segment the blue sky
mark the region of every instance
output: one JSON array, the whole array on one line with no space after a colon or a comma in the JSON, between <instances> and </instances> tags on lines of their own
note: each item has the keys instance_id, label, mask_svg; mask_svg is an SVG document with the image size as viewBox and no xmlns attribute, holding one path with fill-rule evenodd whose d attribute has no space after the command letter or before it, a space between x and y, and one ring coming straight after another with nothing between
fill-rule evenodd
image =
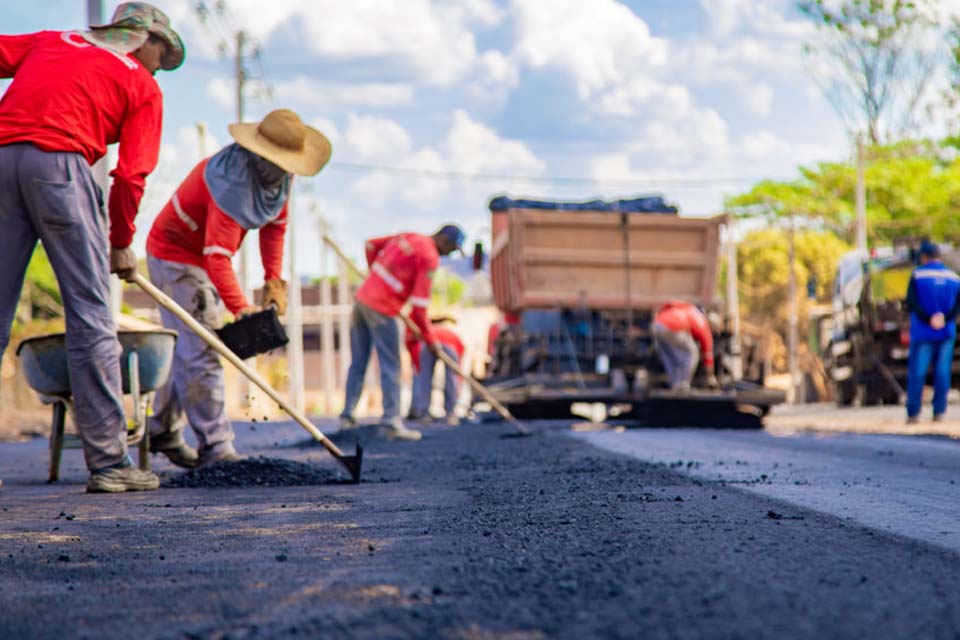
<instances>
[{"instance_id":1,"label":"blue sky","mask_svg":"<svg viewBox=\"0 0 960 640\"><path fill-rule=\"evenodd\" d=\"M585 199L657 192L678 204L685 216L720 213L724 196L747 188L757 179L794 177L797 164L845 158L850 145L841 124L809 76L800 45L812 32L790 0L276 0L227 0L229 19L257 37L274 98L249 96L248 119L256 119L275 107L291 107L332 138L333 162L316 178L298 181L295 229L298 257L306 274L320 271L316 217L323 215L349 252L359 256L364 238L401 230L429 231L447 220L460 221L473 239L488 232L487 200L496 194ZM165 96L164 142L160 166L151 178L138 221L137 250L141 253L152 218L200 157L195 123L205 122L210 133L210 153L228 142L227 125L235 119L230 63L218 57L215 30L197 21L192 0L158 0L188 44L187 62L179 71L157 74ZM50 0L4 7L4 33L76 28L85 25L86 0ZM442 179L394 172L389 168L458 174ZM463 178L475 174L518 177L513 179ZM554 182L555 177L578 178L572 182ZM106 2L108 16L116 3Z\"/></svg>"}]
</instances>

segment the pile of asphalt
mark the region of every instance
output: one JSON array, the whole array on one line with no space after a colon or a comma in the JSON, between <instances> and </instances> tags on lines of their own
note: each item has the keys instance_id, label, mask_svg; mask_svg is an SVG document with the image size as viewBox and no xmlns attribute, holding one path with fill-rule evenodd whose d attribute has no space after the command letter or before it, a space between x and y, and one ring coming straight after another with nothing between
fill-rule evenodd
<instances>
[{"instance_id":1,"label":"pile of asphalt","mask_svg":"<svg viewBox=\"0 0 960 640\"><path fill-rule=\"evenodd\" d=\"M205 467L170 476L163 479L161 485L166 488L226 488L281 487L336 484L342 484L350 481L335 470L311 464L270 457L252 457L232 462L224 461Z\"/></svg>"}]
</instances>

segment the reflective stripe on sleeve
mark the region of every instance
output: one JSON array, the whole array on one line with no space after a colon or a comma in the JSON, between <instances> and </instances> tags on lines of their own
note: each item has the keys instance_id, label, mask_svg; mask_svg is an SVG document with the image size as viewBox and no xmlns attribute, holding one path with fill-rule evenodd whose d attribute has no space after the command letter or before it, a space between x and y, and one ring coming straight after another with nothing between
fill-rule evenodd
<instances>
[{"instance_id":1,"label":"reflective stripe on sleeve","mask_svg":"<svg viewBox=\"0 0 960 640\"><path fill-rule=\"evenodd\" d=\"M414 297L412 296L408 299L412 306L425 308L429 307L430 301L428 298Z\"/></svg>"},{"instance_id":2,"label":"reflective stripe on sleeve","mask_svg":"<svg viewBox=\"0 0 960 640\"><path fill-rule=\"evenodd\" d=\"M399 279L391 273L387 269L381 262L375 262L371 267L371 271L377 275L394 291L400 295L403 291L403 285Z\"/></svg>"},{"instance_id":3,"label":"reflective stripe on sleeve","mask_svg":"<svg viewBox=\"0 0 960 640\"><path fill-rule=\"evenodd\" d=\"M229 258L233 258L233 254L227 249L220 246L212 245L203 248L203 255L205 256L214 254L223 255Z\"/></svg>"},{"instance_id":4,"label":"reflective stripe on sleeve","mask_svg":"<svg viewBox=\"0 0 960 640\"><path fill-rule=\"evenodd\" d=\"M171 199L171 203L175 212L180 219L194 232L198 231L199 227L196 221L194 220L182 209L177 193L174 193Z\"/></svg>"}]
</instances>

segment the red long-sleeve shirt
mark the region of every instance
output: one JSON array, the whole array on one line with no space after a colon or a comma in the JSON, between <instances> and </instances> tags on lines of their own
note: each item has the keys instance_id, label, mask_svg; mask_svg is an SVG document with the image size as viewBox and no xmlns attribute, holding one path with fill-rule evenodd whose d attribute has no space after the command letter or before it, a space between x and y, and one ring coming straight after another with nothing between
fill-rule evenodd
<instances>
[{"instance_id":1,"label":"red long-sleeve shirt","mask_svg":"<svg viewBox=\"0 0 960 640\"><path fill-rule=\"evenodd\" d=\"M442 326L433 326L433 331L439 345L452 348L456 354L458 362L462 361L465 350L465 348L459 336L453 331ZM417 337L413 333L408 327L405 334L405 342L415 371L419 372L420 368L420 357L422 345L422 341Z\"/></svg>"},{"instance_id":2,"label":"red long-sleeve shirt","mask_svg":"<svg viewBox=\"0 0 960 640\"><path fill-rule=\"evenodd\" d=\"M396 235L370 239L366 244L366 259L370 269L370 274L356 293L356 299L381 314L396 317L405 303L409 300L412 306L410 317L417 326L426 342L432 344L436 342L432 325L426 313L430 300L433 273L439 265L439 257L434 240L428 236L412 233L401 233Z\"/></svg>"},{"instance_id":3,"label":"red long-sleeve shirt","mask_svg":"<svg viewBox=\"0 0 960 640\"><path fill-rule=\"evenodd\" d=\"M157 217L148 236L147 253L159 259L202 267L206 270L227 308L234 314L249 304L237 280L230 261L241 245L247 231L220 209L212 197L204 179L204 172L208 160L203 160L192 170ZM277 218L259 229L260 252L266 280L280 278L281 274L288 206L284 204Z\"/></svg>"},{"instance_id":4,"label":"red long-sleeve shirt","mask_svg":"<svg viewBox=\"0 0 960 640\"><path fill-rule=\"evenodd\" d=\"M111 173L113 182L109 197L110 241L114 248L126 248L131 244L135 230L134 222L144 190L146 178L155 168L158 160L162 123L162 93L150 72L138 60L90 44L77 32L44 31L32 34L0 37L0 78L14 78L0 102L0 144L29 143L44 151L81 153L91 165L105 155L107 144L120 143L118 165Z\"/></svg>"},{"instance_id":5,"label":"red long-sleeve shirt","mask_svg":"<svg viewBox=\"0 0 960 640\"><path fill-rule=\"evenodd\" d=\"M706 366L712 366L714 362L713 347L713 335L708 319L696 306L685 302L669 302L659 309L655 316L655 322L662 324L673 332L685 332L690 334L700 347L701 355L703 362Z\"/></svg>"}]
</instances>

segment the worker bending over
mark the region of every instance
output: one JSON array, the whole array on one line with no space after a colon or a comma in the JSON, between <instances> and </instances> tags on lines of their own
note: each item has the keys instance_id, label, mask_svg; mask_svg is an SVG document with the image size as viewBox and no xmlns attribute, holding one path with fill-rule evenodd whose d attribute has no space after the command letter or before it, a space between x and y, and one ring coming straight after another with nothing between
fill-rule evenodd
<instances>
[{"instance_id":1,"label":"worker bending over","mask_svg":"<svg viewBox=\"0 0 960 640\"><path fill-rule=\"evenodd\" d=\"M934 368L933 420L938 422L942 419L947 407L947 395L950 388L953 356L956 333L956 320L960 306L960 277L940 261L940 249L934 244L925 241L921 245L919 259L920 265L912 272L908 287L906 305L910 312L910 343L908 365L907 396L907 423L912 424L918 421L921 408L922 393L931 361Z\"/></svg>"},{"instance_id":2,"label":"worker bending over","mask_svg":"<svg viewBox=\"0 0 960 640\"><path fill-rule=\"evenodd\" d=\"M351 319L350 342L352 360L348 372L344 407L341 416L341 429L356 428L356 421L353 414L363 389L363 384L372 349L376 350L380 368L380 378L383 401L383 423L391 430L391 437L409 440L420 440L420 432L406 428L400 414L400 335L396 320L404 304L409 301L412 307L410 317L417 327L428 350L436 353L440 347L426 312L430 301L432 277L439 263L439 258L461 248L466 235L459 226L450 224L442 227L432 236L406 233L371 239L366 244L366 259L371 272L357 291Z\"/></svg>"},{"instance_id":3,"label":"worker bending over","mask_svg":"<svg viewBox=\"0 0 960 640\"><path fill-rule=\"evenodd\" d=\"M653 324L653 335L657 353L667 374L671 389L688 391L701 359L709 387L718 387L714 371L713 338L711 326L707 316L690 303L676 301L667 303L657 311Z\"/></svg>"},{"instance_id":4,"label":"worker bending over","mask_svg":"<svg viewBox=\"0 0 960 640\"><path fill-rule=\"evenodd\" d=\"M156 167L160 147L163 100L154 72L179 68L184 58L184 45L165 14L145 2L119 4L110 23L87 31L44 31L28 35L0 36L0 78L13 78L0 103L0 355L6 348L26 269L38 240L42 242L58 281L65 313L67 360L75 418L90 475L87 492L113 492L157 489L159 482L155 474L137 469L128 456L119 359L121 350L110 306L109 273L129 279L136 271L136 258L130 247L146 178ZM119 142L119 155L109 196L109 217L104 210L104 197L89 168L105 155L107 145Z\"/></svg>"},{"instance_id":5,"label":"worker bending over","mask_svg":"<svg viewBox=\"0 0 960 640\"><path fill-rule=\"evenodd\" d=\"M421 349L422 342L408 327L405 338L406 344L415 372L413 383L411 404L408 418L412 420L429 420L434 372L438 358L434 352L429 349ZM454 362L461 363L465 349L463 343L455 332L439 324L442 320L432 320L434 336L441 348ZM452 427L460 423L455 410L459 392L460 378L452 368L444 364L445 370L444 397L444 410L447 423Z\"/></svg>"},{"instance_id":6,"label":"worker bending over","mask_svg":"<svg viewBox=\"0 0 960 640\"><path fill-rule=\"evenodd\" d=\"M246 299L230 263L248 231L259 228L259 244L264 273L263 306L273 305L281 315L286 309L286 284L281 278L288 203L293 175L309 176L317 174L330 158L331 146L322 133L305 125L295 112L281 108L268 114L262 122L230 124L229 131L235 142L197 164L157 217L147 240L148 265L152 281L208 329L220 328L224 306L237 317L260 310ZM233 430L226 415L223 370L217 352L167 309L160 309L164 326L178 331L173 367L167 383L156 394L154 414L149 421L151 451L163 453L175 464L186 468L237 459ZM198 450L191 449L183 439L184 416L198 438Z\"/></svg>"}]
</instances>

